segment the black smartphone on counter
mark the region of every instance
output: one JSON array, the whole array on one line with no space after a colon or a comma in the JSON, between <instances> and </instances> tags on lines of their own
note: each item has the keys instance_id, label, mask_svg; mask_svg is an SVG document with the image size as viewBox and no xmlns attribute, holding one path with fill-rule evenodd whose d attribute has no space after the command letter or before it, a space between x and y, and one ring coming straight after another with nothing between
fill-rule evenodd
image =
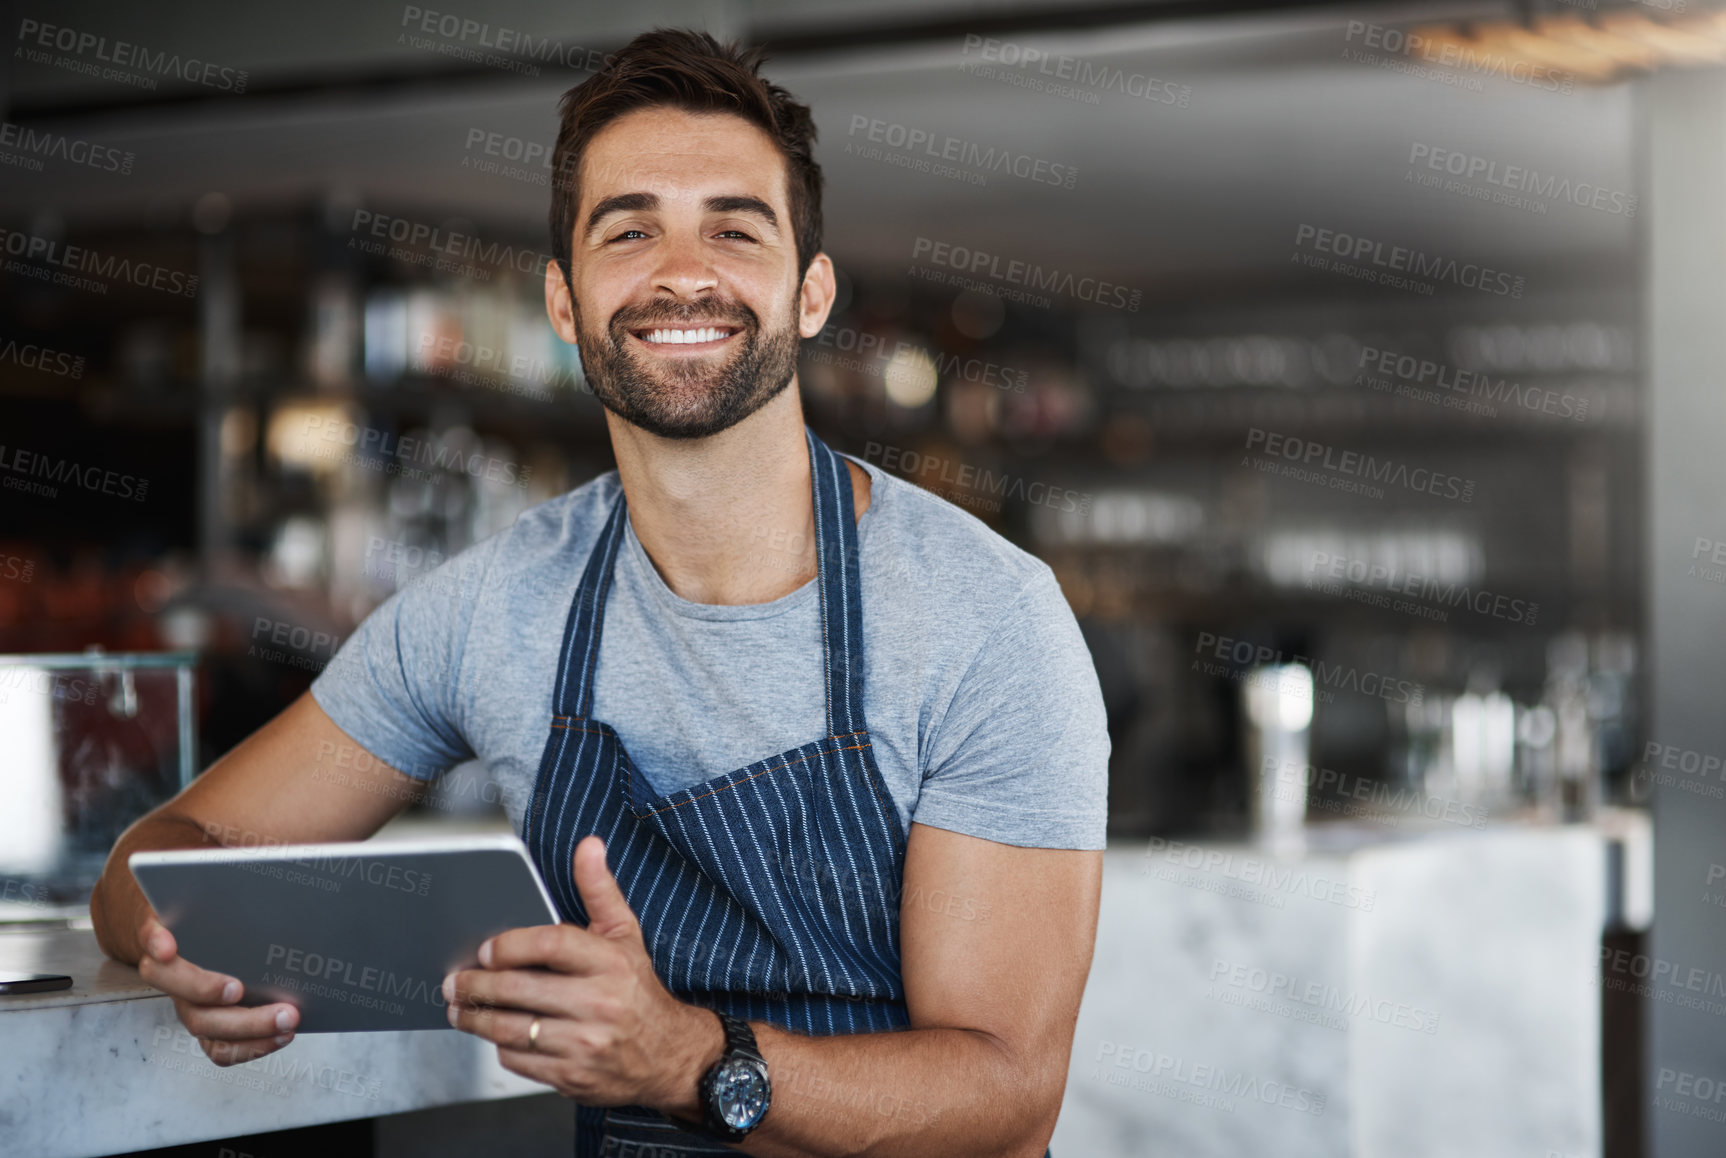
<instances>
[{"instance_id":1,"label":"black smartphone on counter","mask_svg":"<svg viewBox=\"0 0 1726 1158\"><path fill-rule=\"evenodd\" d=\"M69 975L23 973L0 971L0 996L34 993L71 988L73 981Z\"/></svg>"}]
</instances>

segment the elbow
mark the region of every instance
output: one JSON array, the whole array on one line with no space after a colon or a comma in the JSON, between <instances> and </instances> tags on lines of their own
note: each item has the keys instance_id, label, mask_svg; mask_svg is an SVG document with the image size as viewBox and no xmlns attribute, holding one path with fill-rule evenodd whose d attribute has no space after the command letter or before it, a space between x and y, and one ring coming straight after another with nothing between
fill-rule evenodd
<instances>
[{"instance_id":1,"label":"elbow","mask_svg":"<svg viewBox=\"0 0 1726 1158\"><path fill-rule=\"evenodd\" d=\"M1063 1050L1050 1051L1053 1056L1026 1056L1025 1050L1015 1051L994 1035L985 1035L999 1051L1003 1078L1000 1090L1001 1101L1012 1124L1009 1145L1002 1151L1013 1158L1041 1158L1049 1146L1064 1099L1068 1054Z\"/></svg>"},{"instance_id":2,"label":"elbow","mask_svg":"<svg viewBox=\"0 0 1726 1158\"><path fill-rule=\"evenodd\" d=\"M109 877L113 870L111 862L104 870L92 892L90 900L90 912L92 929L98 946L107 957L121 963L134 966L138 963L136 957L128 957L122 944L116 937L109 918L105 898Z\"/></svg>"},{"instance_id":3,"label":"elbow","mask_svg":"<svg viewBox=\"0 0 1726 1158\"><path fill-rule=\"evenodd\" d=\"M1048 1089L1027 1112L1027 1120L1011 1153L1017 1158L1041 1158L1048 1149L1058 1119L1064 1092L1064 1081L1054 1082L1052 1089Z\"/></svg>"},{"instance_id":4,"label":"elbow","mask_svg":"<svg viewBox=\"0 0 1726 1158\"><path fill-rule=\"evenodd\" d=\"M998 1137L988 1146L972 1151L978 1158L1043 1158L1050 1145L1059 1112L1059 1099L1052 1108L1030 1107L1015 1115L1016 1120L1006 1137Z\"/></svg>"}]
</instances>

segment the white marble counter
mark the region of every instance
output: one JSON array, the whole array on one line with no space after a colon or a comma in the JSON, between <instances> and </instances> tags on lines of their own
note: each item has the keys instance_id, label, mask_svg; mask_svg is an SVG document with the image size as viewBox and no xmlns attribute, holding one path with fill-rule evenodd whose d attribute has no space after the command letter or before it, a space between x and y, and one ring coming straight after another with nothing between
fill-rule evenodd
<instances>
[{"instance_id":1,"label":"white marble counter","mask_svg":"<svg viewBox=\"0 0 1726 1158\"><path fill-rule=\"evenodd\" d=\"M144 983L134 969L104 958L87 929L46 932L0 932L0 970L65 973L75 978L71 990L0 998L0 1154L50 1158L79 1158L480 1100L546 1093L546 1088L501 1069L491 1045L453 1030L304 1035L270 1057L229 1069L213 1066L178 1022L169 999Z\"/></svg>"},{"instance_id":2,"label":"white marble counter","mask_svg":"<svg viewBox=\"0 0 1726 1158\"><path fill-rule=\"evenodd\" d=\"M1196 1158L1276 1154L1280 1158L1540 1158L1600 1153L1600 941L1606 904L1606 840L1591 827L1427 831L1396 838L1347 836L1279 855L1241 845L1117 844L1106 854L1098 946L1077 1029L1066 1099L1052 1147L1057 1158L1169 1155Z\"/></svg>"},{"instance_id":3,"label":"white marble counter","mask_svg":"<svg viewBox=\"0 0 1726 1158\"><path fill-rule=\"evenodd\" d=\"M1598 955L1607 907L1606 838L1589 828L1384 833L1333 828L1301 850L1275 854L1238 844L1116 843L1106 855L1097 953L1079 1019L1065 1103L1052 1147L1058 1158L1127 1156L1329 1158L1542 1158L1600 1153ZM72 1158L546 1092L498 1067L492 1047L453 1030L303 1036L274 1056L226 1070L211 1065L176 1020L169 1000L100 952L88 930L0 932L0 969L71 974L76 984L63 992L0 998L0 1155Z\"/></svg>"}]
</instances>

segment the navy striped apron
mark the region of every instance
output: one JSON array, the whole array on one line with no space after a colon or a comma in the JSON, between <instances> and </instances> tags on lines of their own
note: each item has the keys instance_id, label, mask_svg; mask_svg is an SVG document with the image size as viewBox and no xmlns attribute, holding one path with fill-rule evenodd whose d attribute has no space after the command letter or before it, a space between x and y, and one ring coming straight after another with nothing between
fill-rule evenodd
<instances>
[{"instance_id":1,"label":"navy striped apron","mask_svg":"<svg viewBox=\"0 0 1726 1158\"><path fill-rule=\"evenodd\" d=\"M621 492L586 566L565 629L548 739L522 833L565 920L584 926L588 920L572 879L572 849L588 833L604 838L609 866L639 921L656 971L671 993L692 1003L814 1036L882 1031L908 1027L899 950L899 907L906 837L873 757L863 710L863 632L859 558L851 479L844 461L806 428L813 484L822 639L826 661L826 736L665 796L656 795L611 726L589 717L606 596L625 533L627 509ZM576 1154L735 1154L721 1144L680 1131L652 1109L578 1107Z\"/></svg>"}]
</instances>

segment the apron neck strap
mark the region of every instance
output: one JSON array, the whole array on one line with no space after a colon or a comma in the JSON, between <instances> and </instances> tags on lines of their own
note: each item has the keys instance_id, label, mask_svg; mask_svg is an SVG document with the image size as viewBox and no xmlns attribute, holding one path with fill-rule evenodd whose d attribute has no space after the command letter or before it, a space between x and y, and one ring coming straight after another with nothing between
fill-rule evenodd
<instances>
[{"instance_id":1,"label":"apron neck strap","mask_svg":"<svg viewBox=\"0 0 1726 1158\"><path fill-rule=\"evenodd\" d=\"M830 449L806 426L812 481L822 633L825 663L827 720L830 736L846 736L864 730L862 609L859 541L850 475L844 459ZM617 557L624 544L627 516L626 497L620 492L584 569L565 629L554 693L554 711L565 718L586 718L590 712L605 603Z\"/></svg>"},{"instance_id":2,"label":"apron neck strap","mask_svg":"<svg viewBox=\"0 0 1726 1158\"><path fill-rule=\"evenodd\" d=\"M844 459L825 445L806 427L813 479L818 575L827 686L826 693L829 736L848 736L866 728L863 706L863 674L864 662L859 538L850 472Z\"/></svg>"}]
</instances>

